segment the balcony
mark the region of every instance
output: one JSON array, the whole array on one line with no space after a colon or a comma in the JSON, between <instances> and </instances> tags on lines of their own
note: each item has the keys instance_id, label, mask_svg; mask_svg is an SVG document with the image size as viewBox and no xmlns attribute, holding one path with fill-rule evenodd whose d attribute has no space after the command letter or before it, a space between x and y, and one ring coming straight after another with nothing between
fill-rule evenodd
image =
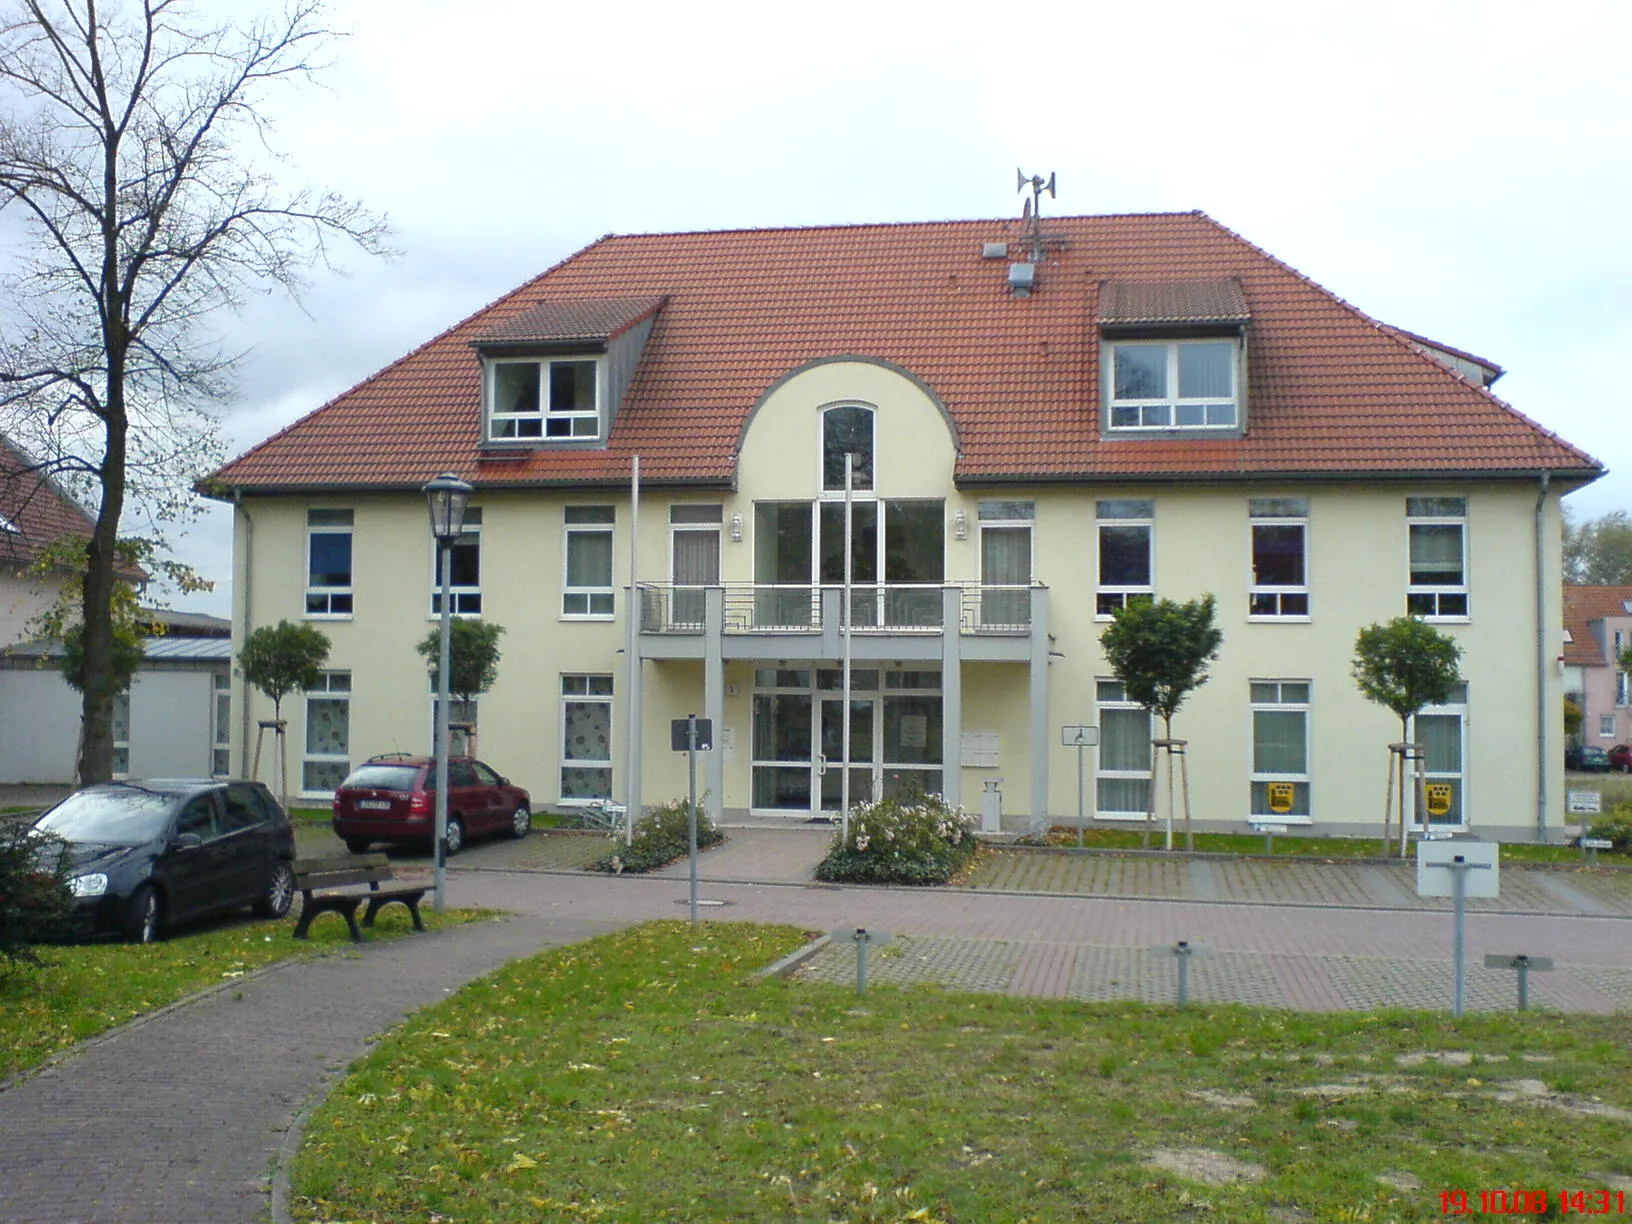
<instances>
[{"instance_id":1,"label":"balcony","mask_svg":"<svg viewBox=\"0 0 1632 1224\"><path fill-rule=\"evenodd\" d=\"M642 582L639 591L641 655L648 658L702 658L708 651L710 594L719 602L719 651L726 658L839 658L844 590L839 586L735 584L701 588ZM856 584L851 591L851 652L854 658L941 659L946 653L944 639L948 623L955 625L960 644L957 654L968 659L1029 659L1038 609L1046 601L1046 588L953 584Z\"/></svg>"}]
</instances>

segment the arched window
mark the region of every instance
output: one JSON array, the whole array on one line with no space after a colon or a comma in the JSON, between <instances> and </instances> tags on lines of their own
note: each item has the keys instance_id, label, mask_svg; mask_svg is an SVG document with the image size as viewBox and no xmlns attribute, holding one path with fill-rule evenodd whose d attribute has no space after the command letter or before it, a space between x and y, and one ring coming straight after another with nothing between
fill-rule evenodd
<instances>
[{"instance_id":1,"label":"arched window","mask_svg":"<svg viewBox=\"0 0 1632 1224\"><path fill-rule=\"evenodd\" d=\"M845 454L853 454L852 488L856 490L871 490L874 486L874 412L871 408L858 405L843 405L824 409L822 425L823 451L823 491L843 491L845 485Z\"/></svg>"}]
</instances>

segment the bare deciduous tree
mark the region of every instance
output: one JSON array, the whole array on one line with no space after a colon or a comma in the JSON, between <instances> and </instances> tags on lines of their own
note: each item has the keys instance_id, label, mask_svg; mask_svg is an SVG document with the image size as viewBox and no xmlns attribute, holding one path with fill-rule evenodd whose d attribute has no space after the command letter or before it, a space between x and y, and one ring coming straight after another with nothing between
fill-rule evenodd
<instances>
[{"instance_id":1,"label":"bare deciduous tree","mask_svg":"<svg viewBox=\"0 0 1632 1224\"><path fill-rule=\"evenodd\" d=\"M329 264L331 243L340 239L381 254L388 234L383 219L334 194L282 187L264 106L271 89L311 78L333 34L322 26L322 0L297 0L288 11L243 25L212 23L183 0L14 0L0 11L0 220L21 219L20 256L0 287L0 429L25 443L41 465L95 504L96 524L88 546L81 601L84 744L80 779L105 780L112 767L113 634L112 605L122 515L139 510L155 525L186 511L193 481L219 461L213 412L227 394L235 356L225 351L217 318L263 288L279 287L298 297L306 271Z\"/></svg>"}]
</instances>

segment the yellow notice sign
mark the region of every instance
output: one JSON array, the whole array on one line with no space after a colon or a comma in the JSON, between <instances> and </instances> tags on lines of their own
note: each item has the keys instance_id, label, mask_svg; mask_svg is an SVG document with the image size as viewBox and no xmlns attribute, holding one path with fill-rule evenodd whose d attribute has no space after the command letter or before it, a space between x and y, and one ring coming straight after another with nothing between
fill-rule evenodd
<instances>
[{"instance_id":1,"label":"yellow notice sign","mask_svg":"<svg viewBox=\"0 0 1632 1224\"><path fill-rule=\"evenodd\" d=\"M1278 814L1289 813L1294 805L1295 784L1282 782L1269 782L1267 786L1267 796L1269 809Z\"/></svg>"},{"instance_id":2,"label":"yellow notice sign","mask_svg":"<svg viewBox=\"0 0 1632 1224\"><path fill-rule=\"evenodd\" d=\"M1432 783L1426 785L1426 805L1429 816L1436 818L1443 817L1450 812L1453 802L1453 786L1445 783Z\"/></svg>"}]
</instances>

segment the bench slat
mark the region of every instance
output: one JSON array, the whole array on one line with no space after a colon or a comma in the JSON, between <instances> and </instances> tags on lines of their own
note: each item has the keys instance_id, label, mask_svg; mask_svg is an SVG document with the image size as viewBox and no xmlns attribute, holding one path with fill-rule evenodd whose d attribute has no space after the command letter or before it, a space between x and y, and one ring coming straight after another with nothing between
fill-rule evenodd
<instances>
[{"instance_id":1,"label":"bench slat","mask_svg":"<svg viewBox=\"0 0 1632 1224\"><path fill-rule=\"evenodd\" d=\"M394 871L371 868L351 870L336 869L318 873L306 873L296 872L296 887L302 890L337 887L347 885L381 883L395 880Z\"/></svg>"}]
</instances>

